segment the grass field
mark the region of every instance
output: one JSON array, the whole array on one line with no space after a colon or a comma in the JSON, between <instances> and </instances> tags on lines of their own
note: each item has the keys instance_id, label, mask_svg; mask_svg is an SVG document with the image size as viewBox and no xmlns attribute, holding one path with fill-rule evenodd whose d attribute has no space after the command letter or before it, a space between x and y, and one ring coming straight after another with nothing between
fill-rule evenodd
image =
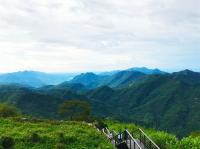
<instances>
[{"instance_id":1,"label":"grass field","mask_svg":"<svg viewBox=\"0 0 200 149\"><path fill-rule=\"evenodd\" d=\"M11 148L20 149L113 149L113 147L105 137L93 127L89 126L85 123L81 122L64 122L50 121L26 120L22 121L20 120L16 120L0 119L0 140L1 144L0 148L8 148L10 143Z\"/></svg>"}]
</instances>

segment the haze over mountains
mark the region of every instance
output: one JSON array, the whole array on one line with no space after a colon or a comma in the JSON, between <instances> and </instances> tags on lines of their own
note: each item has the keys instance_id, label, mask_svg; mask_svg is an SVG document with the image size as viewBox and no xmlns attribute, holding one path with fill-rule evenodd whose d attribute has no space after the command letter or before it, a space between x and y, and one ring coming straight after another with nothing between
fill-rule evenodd
<instances>
[{"instance_id":1,"label":"haze over mountains","mask_svg":"<svg viewBox=\"0 0 200 149\"><path fill-rule=\"evenodd\" d=\"M0 74L0 84L19 84L27 86L36 87L40 87L46 85L55 85L71 79L77 74L75 73L62 73L58 74L54 73L48 73L33 71L21 71L17 72L11 73Z\"/></svg>"},{"instance_id":2,"label":"haze over mountains","mask_svg":"<svg viewBox=\"0 0 200 149\"><path fill-rule=\"evenodd\" d=\"M92 112L94 116L101 117L110 117L122 120L123 121L134 122L140 124L175 133L181 137L200 129L200 73L188 70L172 73L168 73L158 70L159 69L150 70L146 68L138 68L119 71L102 73L97 74L90 72L77 75L71 79L66 75L59 75L58 79L52 80L57 75L52 75L34 72L22 72L10 74L5 74L0 76L0 80L2 80L7 77L7 83L2 81L1 82L5 85L0 85L0 101L10 103L15 105L22 110L23 113L38 117L53 118L59 119L57 112L58 107L66 100L73 99L78 99L88 101L92 106ZM57 85L53 85L54 83L58 83L63 82ZM9 78L17 78L12 80ZM33 86L38 88L28 87ZM37 79L41 81L36 82ZM33 76L37 73L36 77Z\"/></svg>"},{"instance_id":3,"label":"haze over mountains","mask_svg":"<svg viewBox=\"0 0 200 149\"><path fill-rule=\"evenodd\" d=\"M122 70L107 72L98 73L98 75L95 73L85 73L78 75L80 73L48 73L33 71L21 71L17 72L0 74L0 84L19 84L27 86L36 87L41 87L47 85L55 85L59 84L63 82L73 80L71 81L76 83L76 82L84 84L85 85L89 85L90 82L91 84L93 79L94 80L97 86L103 83L99 83L105 81L107 81L104 83L109 83L108 78L110 76L114 75L118 73L125 73L125 71L137 71L146 74L148 74L165 73L157 69L150 69L143 67L141 68L133 68L126 70ZM95 85L92 86L96 87ZM85 82L84 80L85 78Z\"/></svg>"}]
</instances>

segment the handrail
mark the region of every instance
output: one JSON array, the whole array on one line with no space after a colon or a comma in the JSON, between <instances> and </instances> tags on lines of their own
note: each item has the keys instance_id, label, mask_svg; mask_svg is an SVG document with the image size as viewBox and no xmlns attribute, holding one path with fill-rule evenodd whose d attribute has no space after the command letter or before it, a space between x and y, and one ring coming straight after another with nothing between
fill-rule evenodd
<instances>
[{"instance_id":1,"label":"handrail","mask_svg":"<svg viewBox=\"0 0 200 149\"><path fill-rule=\"evenodd\" d=\"M160 149L152 139L148 137L148 136L143 130L139 128L139 130L151 143L158 149Z\"/></svg>"},{"instance_id":2,"label":"handrail","mask_svg":"<svg viewBox=\"0 0 200 149\"><path fill-rule=\"evenodd\" d=\"M117 133L114 131L112 130L111 132L108 128L104 128L102 131L109 139L114 141L114 143L116 146L124 142L125 142L130 149L135 149L136 146L137 148L138 149L143 149L143 147L151 149L160 149L152 139L148 137L146 133L141 129L139 128L137 132L139 132L138 136L140 133L140 139L138 137L135 138L138 138L139 140L137 141L138 140L133 137L133 136L126 128L125 131L121 132L122 133ZM143 138L144 140L141 139ZM140 143L138 142L139 141L140 141ZM149 145L147 144L150 143Z\"/></svg>"},{"instance_id":3,"label":"handrail","mask_svg":"<svg viewBox=\"0 0 200 149\"><path fill-rule=\"evenodd\" d=\"M139 149L143 149L142 148L138 143L136 140L136 139L133 138L133 137L128 130L125 130L125 131L131 138L136 144L139 148Z\"/></svg>"}]
</instances>

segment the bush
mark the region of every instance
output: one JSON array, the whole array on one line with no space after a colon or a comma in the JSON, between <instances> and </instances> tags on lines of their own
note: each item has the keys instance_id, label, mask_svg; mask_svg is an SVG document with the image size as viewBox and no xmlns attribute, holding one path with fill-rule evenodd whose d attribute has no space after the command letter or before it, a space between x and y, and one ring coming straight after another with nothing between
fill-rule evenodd
<instances>
[{"instance_id":1,"label":"bush","mask_svg":"<svg viewBox=\"0 0 200 149\"><path fill-rule=\"evenodd\" d=\"M185 149L199 149L200 145L200 137L196 137L194 138L190 136L191 137L184 138L178 143L178 147L176 148Z\"/></svg>"},{"instance_id":2,"label":"bush","mask_svg":"<svg viewBox=\"0 0 200 149\"><path fill-rule=\"evenodd\" d=\"M55 149L65 149L65 145L61 143L57 143L59 144L56 144Z\"/></svg>"},{"instance_id":3,"label":"bush","mask_svg":"<svg viewBox=\"0 0 200 149\"><path fill-rule=\"evenodd\" d=\"M107 124L104 123L103 120L97 120L95 123L95 127L101 130L102 130L102 129L107 127Z\"/></svg>"},{"instance_id":4,"label":"bush","mask_svg":"<svg viewBox=\"0 0 200 149\"><path fill-rule=\"evenodd\" d=\"M6 118L7 117L16 117L20 115L20 111L15 107L11 105L5 104L0 104L0 117Z\"/></svg>"},{"instance_id":5,"label":"bush","mask_svg":"<svg viewBox=\"0 0 200 149\"><path fill-rule=\"evenodd\" d=\"M64 136L64 134L63 133L59 133L58 138L58 142L61 144L69 144L73 143L77 141L77 137L75 136Z\"/></svg>"},{"instance_id":6,"label":"bush","mask_svg":"<svg viewBox=\"0 0 200 149\"><path fill-rule=\"evenodd\" d=\"M34 143L41 141L40 140L40 136L36 133L34 132L30 135L29 140Z\"/></svg>"},{"instance_id":7,"label":"bush","mask_svg":"<svg viewBox=\"0 0 200 149\"><path fill-rule=\"evenodd\" d=\"M14 139L13 138L8 136L5 136L1 138L1 144L3 148L4 149L13 149L15 144Z\"/></svg>"},{"instance_id":8,"label":"bush","mask_svg":"<svg viewBox=\"0 0 200 149\"><path fill-rule=\"evenodd\" d=\"M65 138L63 133L59 133L58 138L59 143L62 143L60 144L65 143Z\"/></svg>"}]
</instances>

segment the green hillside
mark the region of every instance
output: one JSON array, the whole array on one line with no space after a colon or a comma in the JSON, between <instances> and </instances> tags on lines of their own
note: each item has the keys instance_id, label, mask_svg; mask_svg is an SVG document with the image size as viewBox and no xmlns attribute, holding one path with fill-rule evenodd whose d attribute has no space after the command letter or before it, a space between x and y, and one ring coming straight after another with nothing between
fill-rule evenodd
<instances>
[{"instance_id":1,"label":"green hillside","mask_svg":"<svg viewBox=\"0 0 200 149\"><path fill-rule=\"evenodd\" d=\"M107 111L107 116L113 117L117 118L121 120L129 121L167 131L174 133L181 137L186 135L193 131L200 130L200 85L198 82L199 78L197 74L191 73L180 72L179 74L165 75L156 75L148 76L138 82L119 90L114 90L110 88L102 87L92 91L88 93L88 97L97 105L94 109L98 115L105 115L105 111ZM105 110L101 111L102 107Z\"/></svg>"},{"instance_id":2,"label":"green hillside","mask_svg":"<svg viewBox=\"0 0 200 149\"><path fill-rule=\"evenodd\" d=\"M94 128L83 122L60 122L56 121L34 120L17 119L13 120L0 119L0 149L7 141L6 145L10 144L14 144L14 149L79 149L114 149L112 145L105 136L104 136Z\"/></svg>"},{"instance_id":3,"label":"green hillside","mask_svg":"<svg viewBox=\"0 0 200 149\"><path fill-rule=\"evenodd\" d=\"M21 110L23 114L30 115L38 118L59 118L57 113L59 105L63 103L65 100L72 99L88 99L84 96L80 95L75 92L71 91L71 89L66 88L54 88L36 90L19 86L17 85L1 85L0 88L0 102L5 102L10 104L14 104L16 106Z\"/></svg>"}]
</instances>

